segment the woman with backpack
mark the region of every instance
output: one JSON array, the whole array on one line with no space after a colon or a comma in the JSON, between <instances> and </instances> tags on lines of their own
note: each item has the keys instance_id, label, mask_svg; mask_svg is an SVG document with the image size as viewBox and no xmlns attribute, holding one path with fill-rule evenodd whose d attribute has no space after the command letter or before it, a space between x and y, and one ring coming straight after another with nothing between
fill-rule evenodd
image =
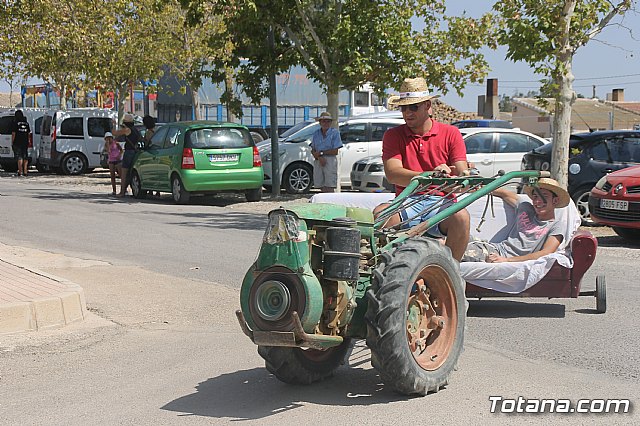
<instances>
[{"instance_id":1,"label":"woman with backpack","mask_svg":"<svg viewBox=\"0 0 640 426\"><path fill-rule=\"evenodd\" d=\"M112 132L114 137L123 136L125 137L125 144L122 162L121 188L120 193L115 196L122 197L126 195L130 181L129 170L133 165L135 158L136 151L138 148L138 143L142 141L142 138L139 132L134 126L134 119L132 114L125 114L123 118L123 126L119 129Z\"/></svg>"}]
</instances>

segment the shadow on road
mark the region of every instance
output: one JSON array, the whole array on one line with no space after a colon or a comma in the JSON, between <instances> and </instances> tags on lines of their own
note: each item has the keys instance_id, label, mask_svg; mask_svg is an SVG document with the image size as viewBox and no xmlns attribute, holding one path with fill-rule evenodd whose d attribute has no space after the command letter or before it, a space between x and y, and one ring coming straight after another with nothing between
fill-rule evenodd
<instances>
[{"instance_id":1,"label":"shadow on road","mask_svg":"<svg viewBox=\"0 0 640 426\"><path fill-rule=\"evenodd\" d=\"M169 220L171 224L182 226L186 226L194 228L211 229L254 230L263 231L266 227L268 217L264 214L260 214L240 212L208 213L165 212L152 211L147 213L155 215L165 215L170 218ZM171 221L171 218L179 218L184 220L179 220Z\"/></svg>"},{"instance_id":2,"label":"shadow on road","mask_svg":"<svg viewBox=\"0 0 640 426\"><path fill-rule=\"evenodd\" d=\"M338 369L335 376L328 380L307 386L288 385L279 381L264 368L254 368L221 375L199 383L196 388L196 392L176 399L163 406L162 409L192 415L232 419L236 421L261 419L303 407L308 403L313 404L336 406L364 406L382 404L410 398L385 389L374 369L358 368L363 364L368 364L370 360L370 353L363 342L355 346L348 365Z\"/></svg>"},{"instance_id":3,"label":"shadow on road","mask_svg":"<svg viewBox=\"0 0 640 426\"><path fill-rule=\"evenodd\" d=\"M598 245L600 247L616 247L621 248L640 249L640 241L636 242L625 239L616 235L611 236L601 236L597 237Z\"/></svg>"},{"instance_id":4,"label":"shadow on road","mask_svg":"<svg viewBox=\"0 0 640 426\"><path fill-rule=\"evenodd\" d=\"M472 300L469 300L469 308L466 316L471 317L502 318L504 319L513 318L564 318L566 309L563 304L549 303L525 302L506 300Z\"/></svg>"}]
</instances>

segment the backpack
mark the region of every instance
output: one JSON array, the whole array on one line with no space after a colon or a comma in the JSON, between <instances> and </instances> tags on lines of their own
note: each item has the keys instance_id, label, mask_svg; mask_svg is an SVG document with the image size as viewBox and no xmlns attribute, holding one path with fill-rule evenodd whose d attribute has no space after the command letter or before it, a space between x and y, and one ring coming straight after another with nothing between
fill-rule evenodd
<instances>
[{"instance_id":1,"label":"backpack","mask_svg":"<svg viewBox=\"0 0 640 426\"><path fill-rule=\"evenodd\" d=\"M131 146L137 151L144 149L144 141L139 131L134 127L130 127L131 133L125 137L125 142Z\"/></svg>"}]
</instances>

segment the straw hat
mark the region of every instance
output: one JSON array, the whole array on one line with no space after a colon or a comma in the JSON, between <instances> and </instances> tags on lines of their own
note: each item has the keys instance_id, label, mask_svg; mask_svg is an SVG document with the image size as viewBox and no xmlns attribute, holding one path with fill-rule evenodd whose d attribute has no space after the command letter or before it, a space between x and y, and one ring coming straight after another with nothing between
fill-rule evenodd
<instances>
[{"instance_id":1,"label":"straw hat","mask_svg":"<svg viewBox=\"0 0 640 426\"><path fill-rule=\"evenodd\" d=\"M330 120L333 121L333 119L330 113L328 112L323 112L319 115L321 116L315 117L316 122L317 121L326 120Z\"/></svg>"},{"instance_id":2,"label":"straw hat","mask_svg":"<svg viewBox=\"0 0 640 426\"><path fill-rule=\"evenodd\" d=\"M134 122L134 118L132 114L127 113L127 114L124 115L123 120L124 123L132 123Z\"/></svg>"},{"instance_id":3,"label":"straw hat","mask_svg":"<svg viewBox=\"0 0 640 426\"><path fill-rule=\"evenodd\" d=\"M567 206L571 200L571 199L567 191L563 188L560 185L556 180L549 178L539 178L536 186L525 186L524 190L531 199L534 189L537 187L541 189L545 189L550 191L559 198L559 201L555 208L562 208Z\"/></svg>"},{"instance_id":4,"label":"straw hat","mask_svg":"<svg viewBox=\"0 0 640 426\"><path fill-rule=\"evenodd\" d=\"M400 92L398 96L393 96L389 98L388 103L393 105L394 107L419 103L440 97L440 95L430 95L425 78L419 77L417 78L405 78L400 88Z\"/></svg>"}]
</instances>

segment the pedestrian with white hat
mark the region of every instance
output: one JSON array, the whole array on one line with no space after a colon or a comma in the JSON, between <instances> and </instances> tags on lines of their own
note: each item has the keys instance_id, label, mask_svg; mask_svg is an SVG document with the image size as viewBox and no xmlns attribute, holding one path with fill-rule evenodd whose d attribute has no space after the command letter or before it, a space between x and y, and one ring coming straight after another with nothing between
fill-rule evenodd
<instances>
[{"instance_id":1,"label":"pedestrian with white hat","mask_svg":"<svg viewBox=\"0 0 640 426\"><path fill-rule=\"evenodd\" d=\"M103 151L107 153L112 189L112 195L116 196L116 171L122 178L122 173L121 166L123 149L119 143L115 139L111 132L106 132L104 136L105 142Z\"/></svg>"},{"instance_id":2,"label":"pedestrian with white hat","mask_svg":"<svg viewBox=\"0 0 640 426\"><path fill-rule=\"evenodd\" d=\"M431 118L432 100L440 96L430 94L425 78L405 78L401 86L399 96L394 97L393 106L398 106L406 123L386 131L383 137L382 159L387 180L396 186L396 196L407 186L413 177L428 171L440 172L445 175L465 175L469 173L464 142L461 133L456 127L435 121ZM409 200L407 208L389 218L384 226L388 227L399 225L403 228L410 228L429 219L456 200L450 195L431 188L428 196L421 194ZM460 261L465 251L469 238L470 221L468 212L464 208L426 231L433 237L446 238L445 244L450 248L454 258ZM374 209L374 214L381 212L389 204L384 204ZM443 201L443 197L450 198Z\"/></svg>"},{"instance_id":3,"label":"pedestrian with white hat","mask_svg":"<svg viewBox=\"0 0 640 426\"><path fill-rule=\"evenodd\" d=\"M339 149L343 146L338 129L332 127L333 118L329 112L322 112L319 117L314 118L320 123L320 128L313 133L312 138L311 146L314 159L313 177L314 181L314 187L321 189L321 192L334 192L339 184L338 179L338 157Z\"/></svg>"}]
</instances>

